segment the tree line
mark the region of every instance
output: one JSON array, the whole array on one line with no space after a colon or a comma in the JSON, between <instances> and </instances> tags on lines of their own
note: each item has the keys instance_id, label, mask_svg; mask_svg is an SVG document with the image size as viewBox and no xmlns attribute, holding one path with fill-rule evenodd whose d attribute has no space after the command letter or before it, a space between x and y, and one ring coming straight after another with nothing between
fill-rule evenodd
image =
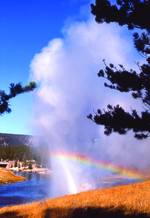
<instances>
[{"instance_id":1,"label":"tree line","mask_svg":"<svg viewBox=\"0 0 150 218\"><path fill-rule=\"evenodd\" d=\"M45 151L41 151L41 150L40 146L35 147L31 147L24 145L19 145L21 146L16 146L10 147L12 146L4 147L0 147L0 161L1 159L6 160L13 160L18 161L18 160L22 162L26 163L27 160L35 160L37 164L43 167L49 167L50 169L50 160L49 156L46 155Z\"/></svg>"}]
</instances>

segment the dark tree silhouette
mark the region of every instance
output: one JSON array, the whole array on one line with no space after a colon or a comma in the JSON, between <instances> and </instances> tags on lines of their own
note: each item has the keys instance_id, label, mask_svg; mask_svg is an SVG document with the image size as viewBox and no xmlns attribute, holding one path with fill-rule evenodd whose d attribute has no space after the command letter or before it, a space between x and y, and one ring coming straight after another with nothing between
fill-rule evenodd
<instances>
[{"instance_id":1,"label":"dark tree silhouette","mask_svg":"<svg viewBox=\"0 0 150 218\"><path fill-rule=\"evenodd\" d=\"M5 93L5 91L0 91L0 115L1 115L5 112L10 113L11 111L9 104L9 100L19 94L28 92L33 91L36 87L36 83L34 82L30 82L29 85L28 85L24 87L21 84L21 83L16 84L16 85L12 83L11 85L10 83L10 93L8 94Z\"/></svg>"},{"instance_id":2,"label":"dark tree silhouette","mask_svg":"<svg viewBox=\"0 0 150 218\"><path fill-rule=\"evenodd\" d=\"M107 111L101 111L99 108L94 115L90 114L87 117L97 124L104 125L105 130L104 133L109 136L112 132L116 132L120 134L125 134L131 129L134 133L134 137L138 139L145 139L150 136L150 0L129 0L117 0L116 5L111 5L110 1L104 0L96 0L95 5L91 4L92 13L95 17L96 22L101 23L105 22L110 23L114 22L119 24L120 26L127 25L129 30L136 28L142 30L141 37L136 31L133 35L134 46L140 54L146 59L146 63L140 66L138 62L139 73L134 70L127 70L119 63L118 68L112 64L107 65L104 59L105 70L100 70L97 76L107 79L110 83L104 83L105 87L117 90L121 92L131 92L133 99L141 99L143 106L144 106L140 116L134 108L130 113L126 112L123 108L118 105L117 106L107 105Z\"/></svg>"}]
</instances>

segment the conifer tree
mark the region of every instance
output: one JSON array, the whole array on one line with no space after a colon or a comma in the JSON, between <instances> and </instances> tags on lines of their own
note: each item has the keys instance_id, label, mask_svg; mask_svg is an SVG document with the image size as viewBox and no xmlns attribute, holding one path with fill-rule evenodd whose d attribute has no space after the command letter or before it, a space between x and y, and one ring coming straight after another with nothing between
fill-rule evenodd
<instances>
[{"instance_id":1,"label":"conifer tree","mask_svg":"<svg viewBox=\"0 0 150 218\"><path fill-rule=\"evenodd\" d=\"M33 169L31 160L28 165L28 169Z\"/></svg>"},{"instance_id":2,"label":"conifer tree","mask_svg":"<svg viewBox=\"0 0 150 218\"><path fill-rule=\"evenodd\" d=\"M1 115L6 112L8 113L12 112L11 111L9 104L9 101L10 99L15 97L19 94L26 93L32 91L36 88L36 83L34 82L30 82L29 85L28 85L24 87L20 84L22 83L17 83L16 85L12 83L9 88L10 89L10 93L8 94L5 93L5 91L0 90L0 115Z\"/></svg>"},{"instance_id":3,"label":"conifer tree","mask_svg":"<svg viewBox=\"0 0 150 218\"><path fill-rule=\"evenodd\" d=\"M17 160L15 160L14 168L15 167L17 167L18 163L17 165Z\"/></svg>"},{"instance_id":4,"label":"conifer tree","mask_svg":"<svg viewBox=\"0 0 150 218\"><path fill-rule=\"evenodd\" d=\"M97 111L94 115L90 114L87 117L97 124L104 126L104 134L109 135L113 132L116 132L120 134L125 134L131 129L134 133L134 137L138 139L145 139L150 136L150 0L117 0L116 4L111 5L110 1L106 0L96 0L95 5L91 4L92 13L95 17L96 23L112 23L114 22L121 26L126 25L129 30L136 29L141 30L141 36L136 31L133 35L134 46L137 50L145 59L145 64L141 65L137 63L139 69L139 73L134 70L127 70L125 67L118 63L118 68L112 64L107 65L104 59L105 70L99 70L98 76L106 79L109 83L104 83L105 87L116 90L122 93L131 93L134 99L140 99L143 106L143 110L140 115L138 113L136 109L132 109L130 113L125 111L122 107L118 105L114 106L108 104L107 109L103 111L99 109Z\"/></svg>"}]
</instances>

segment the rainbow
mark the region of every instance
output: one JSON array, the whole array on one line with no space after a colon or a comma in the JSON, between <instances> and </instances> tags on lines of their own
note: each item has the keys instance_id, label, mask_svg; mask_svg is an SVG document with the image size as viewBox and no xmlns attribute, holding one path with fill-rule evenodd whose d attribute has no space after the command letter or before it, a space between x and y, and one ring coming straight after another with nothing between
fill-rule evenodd
<instances>
[{"instance_id":1,"label":"rainbow","mask_svg":"<svg viewBox=\"0 0 150 218\"><path fill-rule=\"evenodd\" d=\"M59 153L52 153L51 156L52 157L60 159L69 160L75 162L79 162L87 165L96 167L113 172L119 174L136 179L136 180L145 181L146 179L142 177L143 176L139 173L135 171L118 166L111 163L106 163L108 162L102 161L94 160L86 156L80 155L81 154L70 153L60 152L62 153L57 152Z\"/></svg>"}]
</instances>

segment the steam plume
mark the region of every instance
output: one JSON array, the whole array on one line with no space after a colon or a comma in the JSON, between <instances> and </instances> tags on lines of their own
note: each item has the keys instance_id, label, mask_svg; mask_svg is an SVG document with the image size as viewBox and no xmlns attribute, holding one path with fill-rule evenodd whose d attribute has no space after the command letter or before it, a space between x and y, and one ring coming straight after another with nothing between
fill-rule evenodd
<instances>
[{"instance_id":1,"label":"steam plume","mask_svg":"<svg viewBox=\"0 0 150 218\"><path fill-rule=\"evenodd\" d=\"M99 158L106 159L112 162L130 167L135 167L142 168L147 166L149 161L148 156L150 149L146 142L140 142L136 140L129 133L128 137L113 134L109 137L104 136L103 131L103 127L98 126L87 119L86 115L99 108L106 108L108 103L114 105L119 104L129 110L131 105L134 108L140 107L140 102L134 101L129 95L125 95L108 89L103 86L104 81L98 78L97 74L104 66L102 61L105 57L106 63L123 64L127 69L135 68L136 55L134 52L132 39L131 35L128 35L125 27L120 28L116 25L106 25L108 24L99 25L95 22L93 17L89 16L88 21L73 22L63 28L64 37L51 40L47 46L43 48L41 52L35 55L31 64L31 78L38 83L39 87L35 95L35 119L33 124L37 132L43 135L49 145L50 151L70 151L88 155L94 158Z\"/></svg>"}]
</instances>

